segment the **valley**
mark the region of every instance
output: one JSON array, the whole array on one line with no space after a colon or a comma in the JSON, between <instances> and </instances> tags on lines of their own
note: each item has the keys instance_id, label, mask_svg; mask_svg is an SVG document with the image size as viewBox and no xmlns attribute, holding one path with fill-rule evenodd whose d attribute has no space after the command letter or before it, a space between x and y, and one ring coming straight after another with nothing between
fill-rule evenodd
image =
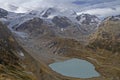
<instances>
[{"instance_id":1,"label":"valley","mask_svg":"<svg viewBox=\"0 0 120 80\"><path fill-rule=\"evenodd\" d=\"M3 80L8 80L6 79L13 80L119 80L120 78L120 31L120 17L119 15L110 17L108 17L104 20L100 20L97 16L88 14L74 15L70 17L63 15L55 15L55 13L59 14L56 10L49 8L51 9L45 10L49 12L45 12L44 16L43 13L38 15L38 13L34 14L30 12L31 13L21 14L13 13L15 17L11 17L11 12L6 16L7 18L2 17L4 18L1 19L2 23L0 25L0 39L3 39L3 42L0 43L0 47L6 48L5 49L6 52L1 52L5 50L1 48L0 48L0 79ZM49 67L50 64L54 63L68 60L72 59L75 58L85 60L89 62L94 65L95 69L100 75L100 76L88 78L79 78L64 76L61 74L56 72ZM6 62L6 60L8 64L10 61L12 66L18 66L14 68L18 70L15 70L11 71L12 67L1 62ZM48 18L49 15L50 17L52 13L52 11L54 15L52 19ZM4 45L8 44L10 48L9 48ZM5 53L9 56L10 57L6 57ZM19 62L19 66L15 64ZM14 55L15 59L11 57ZM7 79L6 76L1 76L3 75L7 75ZM5 43L4 40L8 40ZM5 59L4 57L2 58L1 56L5 56ZM10 58L11 61L7 60ZM11 62L15 61L15 63ZM13 37L8 37L11 36Z\"/></svg>"}]
</instances>

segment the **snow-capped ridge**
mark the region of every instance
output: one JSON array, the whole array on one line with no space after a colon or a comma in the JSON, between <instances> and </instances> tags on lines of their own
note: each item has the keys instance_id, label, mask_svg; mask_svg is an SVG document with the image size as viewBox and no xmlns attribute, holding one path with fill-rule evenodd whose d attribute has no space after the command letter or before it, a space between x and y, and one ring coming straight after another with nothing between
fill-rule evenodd
<instances>
[{"instance_id":1,"label":"snow-capped ridge","mask_svg":"<svg viewBox=\"0 0 120 80\"><path fill-rule=\"evenodd\" d=\"M120 20L120 15L116 15L118 16L112 16L108 19L111 20L115 21Z\"/></svg>"},{"instance_id":2,"label":"snow-capped ridge","mask_svg":"<svg viewBox=\"0 0 120 80\"><path fill-rule=\"evenodd\" d=\"M82 24L88 24L86 25L93 24L97 24L101 21L100 20L97 16L88 14L83 14L79 15L76 17L77 21L81 23Z\"/></svg>"}]
</instances>

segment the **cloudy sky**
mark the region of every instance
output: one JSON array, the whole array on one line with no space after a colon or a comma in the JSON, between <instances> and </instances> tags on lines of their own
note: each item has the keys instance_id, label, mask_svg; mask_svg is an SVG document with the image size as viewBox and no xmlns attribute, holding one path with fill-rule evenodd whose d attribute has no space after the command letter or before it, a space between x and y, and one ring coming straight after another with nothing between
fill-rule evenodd
<instances>
[{"instance_id":1,"label":"cloudy sky","mask_svg":"<svg viewBox=\"0 0 120 80\"><path fill-rule=\"evenodd\" d=\"M43 8L54 7L62 9L74 10L75 11L79 13L77 14L86 13L93 14L101 16L107 16L120 14L120 0L0 0L0 5L1 3L0 7L10 11L19 12L17 13L25 12L29 10L39 9Z\"/></svg>"}]
</instances>

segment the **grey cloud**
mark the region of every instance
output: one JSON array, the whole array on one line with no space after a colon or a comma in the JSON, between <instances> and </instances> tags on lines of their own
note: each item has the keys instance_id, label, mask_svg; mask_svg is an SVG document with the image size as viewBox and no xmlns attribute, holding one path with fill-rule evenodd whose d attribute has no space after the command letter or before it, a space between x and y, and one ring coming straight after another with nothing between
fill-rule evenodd
<instances>
[{"instance_id":1,"label":"grey cloud","mask_svg":"<svg viewBox=\"0 0 120 80\"><path fill-rule=\"evenodd\" d=\"M56 7L62 9L67 9L69 10L74 9L74 11L76 11L80 13L85 12L85 13L98 14L97 11L101 11L101 14L100 15L106 16L108 15L117 14L115 13L120 14L119 10L120 4L120 0L10 0L12 1L8 0L0 0L0 5L1 3L0 7L10 11L19 12L25 12L29 10L39 9L38 10L41 8ZM12 8L14 7L10 8L10 5L16 6L18 7ZM112 10L115 9L117 10Z\"/></svg>"}]
</instances>

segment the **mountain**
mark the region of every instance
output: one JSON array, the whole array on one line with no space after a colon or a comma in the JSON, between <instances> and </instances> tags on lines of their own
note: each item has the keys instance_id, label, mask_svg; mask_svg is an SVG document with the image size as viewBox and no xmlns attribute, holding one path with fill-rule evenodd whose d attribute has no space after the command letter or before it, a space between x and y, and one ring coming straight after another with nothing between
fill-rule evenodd
<instances>
[{"instance_id":1,"label":"mountain","mask_svg":"<svg viewBox=\"0 0 120 80\"><path fill-rule=\"evenodd\" d=\"M88 14L83 14L79 15L75 18L81 23L79 24L84 24L88 25L97 24L101 21L100 20L97 16Z\"/></svg>"},{"instance_id":2,"label":"mountain","mask_svg":"<svg viewBox=\"0 0 120 80\"><path fill-rule=\"evenodd\" d=\"M30 66L27 70L25 67L22 66L24 66L28 67L28 65L29 64L31 64L31 62L29 62L30 58L28 58L29 55L19 46L15 39L12 35L12 33L8 30L6 26L4 26L0 21L0 80L4 80L2 79L9 80L36 80L36 78L30 69ZM27 61L28 63L28 64L26 64ZM31 74L28 73L31 72ZM32 57L31 59L32 60Z\"/></svg>"},{"instance_id":3,"label":"mountain","mask_svg":"<svg viewBox=\"0 0 120 80\"><path fill-rule=\"evenodd\" d=\"M79 29L78 28L72 24L65 27L62 27L57 24L62 23L64 23L64 19L66 21L67 18L68 22L69 22L68 18L59 16L56 17L58 17L57 20L60 20L59 23L55 24L55 26L54 27L53 23L54 22L48 23L43 19L39 18L35 18L28 21L24 23L19 27L18 26L18 31L24 32L28 34L27 38L20 38L20 36L18 34L16 38L21 41L20 42L21 46L23 46L28 52L32 54L32 56L39 60L39 59L43 61L42 62L47 64L48 67L48 63L54 61L52 62L60 61L64 59L71 58L81 58L87 60L91 62L96 66L96 70L97 70L100 72L101 76L96 78L91 78L91 80L98 80L103 79L103 80L109 79L107 80L112 79L119 80L119 62L120 64L119 58L120 56L118 51L116 52L109 50L105 47L105 45L102 45L102 47L99 47L99 43L100 44L106 43L107 46L108 45L106 41L105 43L100 37L100 40L99 41L95 40L98 39L93 37L95 37L93 34L93 33L88 36L92 35L91 39L90 40L86 39L89 43L82 42L76 39L76 36L83 36L80 38L84 40L82 41L85 41L83 34L77 34L75 35L71 32L75 30L75 31ZM52 79L57 80L62 80L67 79L69 80L68 78L63 78L63 76L56 76L56 74L55 73L53 77L53 73L52 71L47 69L47 73L51 73L49 75L51 74ZM119 46L116 46L116 47L112 45L112 48L115 49L119 50ZM102 27L102 23L99 28L98 26L98 30L101 31L103 30L99 30L100 27L105 28L104 26ZM94 33L96 35L98 34L97 29ZM115 30L117 34L119 31L119 29ZM46 75L47 77L43 79L43 80L47 78L49 80L48 76ZM111 25L111 27L113 26L112 24L109 24L109 26L107 28ZM94 40L97 44L95 46L94 42ZM108 36L105 36L105 40L107 37ZM113 31L108 31L108 32L112 32ZM70 80L75 80L73 79L75 78L71 79ZM102 22L104 23L106 20ZM119 28L119 26L117 25L118 27L116 28ZM107 31L108 29L105 29ZM62 28L63 30L60 29ZM80 80L82 80L81 78ZM115 22L116 24L116 21ZM38 24L40 25L37 25ZM48 25L49 24L49 27ZM99 35L98 36L99 38ZM46 68L45 69L46 71ZM104 76L104 79L103 78Z\"/></svg>"},{"instance_id":4,"label":"mountain","mask_svg":"<svg viewBox=\"0 0 120 80\"><path fill-rule=\"evenodd\" d=\"M34 18L32 19L27 21L20 25L19 27L15 28L14 27L15 31L23 32L29 35L30 36L34 36L32 37L40 36L38 37L43 36L47 34L52 34L52 32L50 28L49 29L49 25L47 25L44 23L45 21L39 18Z\"/></svg>"},{"instance_id":5,"label":"mountain","mask_svg":"<svg viewBox=\"0 0 120 80\"><path fill-rule=\"evenodd\" d=\"M51 7L53 8L48 8L44 10L43 11L41 15L42 15L42 17L50 19L53 19L53 17L58 16L62 16L71 17L77 15L77 13L73 10L67 10L56 8Z\"/></svg>"},{"instance_id":6,"label":"mountain","mask_svg":"<svg viewBox=\"0 0 120 80\"><path fill-rule=\"evenodd\" d=\"M57 10L53 8L49 8L42 13L42 17L46 17L44 18L50 17L50 16L55 14L56 12L57 14Z\"/></svg>"},{"instance_id":7,"label":"mountain","mask_svg":"<svg viewBox=\"0 0 120 80\"><path fill-rule=\"evenodd\" d=\"M12 29L12 28L14 29L18 27L25 22L27 22L27 21L32 19L36 17L39 18L40 18L46 22L46 26L54 26L54 29L55 30L59 32L57 33L61 32L65 32L66 36L67 35L65 31L69 31L71 34L71 32L75 32L75 34L73 33L74 35L79 34L87 34L87 35L95 31L99 24L100 24L100 20L97 16L93 15L87 14L76 15L75 12L76 11L63 11L53 8L49 8L47 9L39 11L35 10L34 10L27 13L18 13L8 12L9 14L7 15L7 19L3 20L2 18L2 21ZM56 26L58 26L58 28L55 27Z\"/></svg>"},{"instance_id":8,"label":"mountain","mask_svg":"<svg viewBox=\"0 0 120 80\"><path fill-rule=\"evenodd\" d=\"M2 22L4 22L7 26L8 25L10 29L14 31L15 30L21 31L20 29L24 28L27 27L28 24L32 24L32 22L28 22L31 20L35 22L37 24L35 25L41 26L36 20L34 21L35 18L40 18L43 22L43 24L50 30L46 30L52 32L52 34L54 33L56 35L73 39L80 40L83 38L86 38L87 40L87 36L96 30L100 22L99 17L98 19L95 15L83 14L82 14L78 16L75 15L70 17L71 16L67 16L63 14L61 14L61 16L56 14L53 16L52 16L53 18L42 17L43 11L42 12L40 11L32 11L28 13L17 14L19 13L13 13L9 12L9 15L8 15L6 20ZM85 20L82 21L84 22L79 22L84 18L79 18L81 19L78 18L82 16L86 17L85 18ZM34 28L31 27L26 28L29 30L29 29L33 30L36 28L32 27ZM34 35L38 35L38 32L37 34L36 31L36 30L32 32L35 32L36 34ZM49 9L48 10L48 11L52 9L51 8ZM51 16L54 12L53 13L49 15ZM89 20L86 19L88 19L89 17ZM78 36L81 35L83 36ZM23 26L24 23L24 27ZM25 31L24 29L23 31ZM78 35L76 34L80 34ZM38 30L39 32L39 29Z\"/></svg>"},{"instance_id":9,"label":"mountain","mask_svg":"<svg viewBox=\"0 0 120 80\"><path fill-rule=\"evenodd\" d=\"M64 16L60 17L62 16L55 16L52 20L53 23L57 26L61 28L64 28L70 26L72 22L70 19Z\"/></svg>"},{"instance_id":10,"label":"mountain","mask_svg":"<svg viewBox=\"0 0 120 80\"><path fill-rule=\"evenodd\" d=\"M6 18L8 14L8 11L4 10L5 9L0 8L0 18Z\"/></svg>"},{"instance_id":11,"label":"mountain","mask_svg":"<svg viewBox=\"0 0 120 80\"><path fill-rule=\"evenodd\" d=\"M85 33L88 32L89 33L94 32L99 25L101 21L97 16L88 14L80 14L82 15L78 15L76 18L79 24L83 27L80 28L83 29Z\"/></svg>"},{"instance_id":12,"label":"mountain","mask_svg":"<svg viewBox=\"0 0 120 80\"><path fill-rule=\"evenodd\" d=\"M92 42L93 46L97 48L97 47L102 49L106 49L115 53L117 52L118 54L120 51L120 44L119 46L120 42L120 25L119 27L120 23L120 17L118 14L117 16L113 16L106 18L100 26L98 30L92 35L92 39L90 39L94 42Z\"/></svg>"},{"instance_id":13,"label":"mountain","mask_svg":"<svg viewBox=\"0 0 120 80\"><path fill-rule=\"evenodd\" d=\"M38 35L41 36L39 35L44 36L42 35L50 33L49 34L51 35L64 37L74 39L79 40L79 41L85 37L86 38L88 36L89 32L86 32L80 28L85 28L81 26L77 23L70 21L72 20L67 17L63 16L56 16L51 20L46 20L42 18L38 18L36 17L20 24L16 26L12 27L15 31L23 32L29 35L34 35L34 37ZM82 35L84 36L79 36ZM80 35L77 35L78 34Z\"/></svg>"},{"instance_id":14,"label":"mountain","mask_svg":"<svg viewBox=\"0 0 120 80\"><path fill-rule=\"evenodd\" d=\"M111 16L106 18L106 20L116 21L120 20L120 15L115 15L117 16Z\"/></svg>"},{"instance_id":15,"label":"mountain","mask_svg":"<svg viewBox=\"0 0 120 80\"><path fill-rule=\"evenodd\" d=\"M50 79L57 80L63 80L65 77L59 75L50 70L48 66L47 68L48 63L43 63L40 58L37 57L39 56L33 53L31 55L31 51L29 54L28 52L31 50L26 51L25 52L26 48L21 47L20 43L17 42L19 42L17 37L16 36L16 40L13 36L10 30L4 25L0 22L0 80L52 80ZM49 62L51 61L50 59ZM45 59L47 59L46 57Z\"/></svg>"}]
</instances>

